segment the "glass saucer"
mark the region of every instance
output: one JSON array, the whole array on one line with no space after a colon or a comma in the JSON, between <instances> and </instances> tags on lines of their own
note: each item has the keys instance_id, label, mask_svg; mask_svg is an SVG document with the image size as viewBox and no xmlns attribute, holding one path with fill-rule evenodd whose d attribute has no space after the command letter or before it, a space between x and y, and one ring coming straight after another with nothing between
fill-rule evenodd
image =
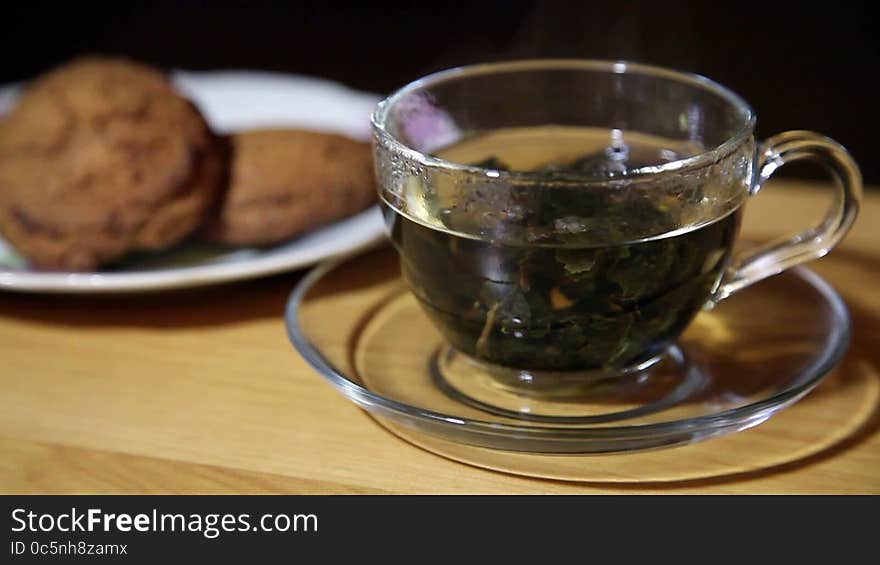
<instances>
[{"instance_id":1,"label":"glass saucer","mask_svg":"<svg viewBox=\"0 0 880 565\"><path fill-rule=\"evenodd\" d=\"M549 395L516 387L505 391L507 406L481 401L438 376L437 366L451 353L401 280L396 253L389 247L316 268L299 283L286 306L286 321L289 337L302 356L337 389L397 435L431 451L473 464L523 474L578 480L589 480L572 464L571 455L626 452L692 443L756 426L809 393L838 362L848 347L851 332L849 315L841 298L824 280L808 269L796 268L736 294L713 309L699 313L680 340L661 360L622 378L601 380L578 389L576 394Z\"/></svg>"}]
</instances>

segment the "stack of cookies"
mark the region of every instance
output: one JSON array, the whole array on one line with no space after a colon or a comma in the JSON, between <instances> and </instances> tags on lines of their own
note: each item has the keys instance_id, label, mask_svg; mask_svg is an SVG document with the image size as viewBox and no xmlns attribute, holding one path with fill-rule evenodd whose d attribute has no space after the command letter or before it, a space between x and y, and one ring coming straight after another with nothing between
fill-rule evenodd
<instances>
[{"instance_id":1,"label":"stack of cookies","mask_svg":"<svg viewBox=\"0 0 880 565\"><path fill-rule=\"evenodd\" d=\"M112 262L134 251L162 251L192 236L227 245L272 245L367 208L376 198L369 145L331 134L289 129L245 131L224 138L213 133L195 105L175 91L167 77L156 69L124 59L92 57L75 60L40 77L26 89L15 108L0 121L0 233L39 269L86 271Z\"/></svg>"}]
</instances>

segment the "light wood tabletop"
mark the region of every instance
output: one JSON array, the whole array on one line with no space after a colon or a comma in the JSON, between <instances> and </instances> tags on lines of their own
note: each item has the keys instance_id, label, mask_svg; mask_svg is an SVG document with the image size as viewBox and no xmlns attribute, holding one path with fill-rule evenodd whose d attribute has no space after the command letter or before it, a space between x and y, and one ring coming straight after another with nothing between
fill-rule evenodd
<instances>
[{"instance_id":1,"label":"light wood tabletop","mask_svg":"<svg viewBox=\"0 0 880 565\"><path fill-rule=\"evenodd\" d=\"M880 245L880 190L868 190L859 220L841 247L811 266L842 294L854 319L854 338L847 356L822 385L850 392L860 404L858 422L836 429L835 422L852 414L831 415L827 422L802 420L810 411L785 410L761 426L736 434L737 457L747 460L753 452L791 451L785 460L739 473L735 468L692 480L656 481L650 468L634 469L626 482L562 482L516 476L469 466L434 455L391 435L332 388L302 360L288 342L282 318L284 304L302 272L216 287L134 296L59 296L1 293L0 302L0 491L7 493L779 493L880 493ZM826 185L780 180L771 182L746 209L743 231L748 239L762 239L798 230L820 215L832 194ZM669 447L663 460L686 471L691 461ZM720 452L729 449L731 437L708 440ZM594 456L597 469L603 464L602 456ZM814 402L813 393L799 402Z\"/></svg>"}]
</instances>

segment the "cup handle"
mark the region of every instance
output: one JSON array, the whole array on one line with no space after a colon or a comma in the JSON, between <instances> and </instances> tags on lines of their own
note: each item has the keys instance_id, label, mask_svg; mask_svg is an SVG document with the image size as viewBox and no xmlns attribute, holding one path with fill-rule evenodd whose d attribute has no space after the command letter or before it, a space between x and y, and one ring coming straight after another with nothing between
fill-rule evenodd
<instances>
[{"instance_id":1,"label":"cup handle","mask_svg":"<svg viewBox=\"0 0 880 565\"><path fill-rule=\"evenodd\" d=\"M757 176L749 195L755 195L778 168L787 163L805 159L817 161L827 169L836 182L834 199L824 218L819 224L793 236L781 238L734 256L713 298L713 302L717 302L755 283L792 267L825 256L849 231L857 215L862 194L862 179L857 165L845 148L830 138L808 131L788 131L766 139L760 146L756 164Z\"/></svg>"}]
</instances>

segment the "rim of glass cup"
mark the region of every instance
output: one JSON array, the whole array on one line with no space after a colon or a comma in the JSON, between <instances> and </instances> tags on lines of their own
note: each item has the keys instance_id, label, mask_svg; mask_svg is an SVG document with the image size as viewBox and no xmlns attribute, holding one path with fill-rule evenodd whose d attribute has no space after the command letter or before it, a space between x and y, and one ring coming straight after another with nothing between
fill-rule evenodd
<instances>
[{"instance_id":1,"label":"rim of glass cup","mask_svg":"<svg viewBox=\"0 0 880 565\"><path fill-rule=\"evenodd\" d=\"M397 153L422 166L480 175L485 175L487 171L492 171L491 179L530 182L540 181L546 183L547 179L539 173L524 171L502 171L458 163L427 154L405 144L387 130L386 125L389 114L394 106L408 95L418 90L445 82L474 76L533 70L574 70L605 71L615 74L638 74L670 79L708 91L720 97L736 109L742 122L738 130L723 142L694 155L661 164L645 166L618 173L599 175L584 173L566 173L558 176L556 180L570 179L580 182L593 182L624 178L630 178L676 171L696 169L714 163L733 152L752 134L756 120L755 113L745 99L728 88L702 75L658 66L621 60L565 59L536 59L516 61L485 63L456 67L436 72L415 80L395 91L380 102L371 116L372 127L377 136Z\"/></svg>"}]
</instances>

